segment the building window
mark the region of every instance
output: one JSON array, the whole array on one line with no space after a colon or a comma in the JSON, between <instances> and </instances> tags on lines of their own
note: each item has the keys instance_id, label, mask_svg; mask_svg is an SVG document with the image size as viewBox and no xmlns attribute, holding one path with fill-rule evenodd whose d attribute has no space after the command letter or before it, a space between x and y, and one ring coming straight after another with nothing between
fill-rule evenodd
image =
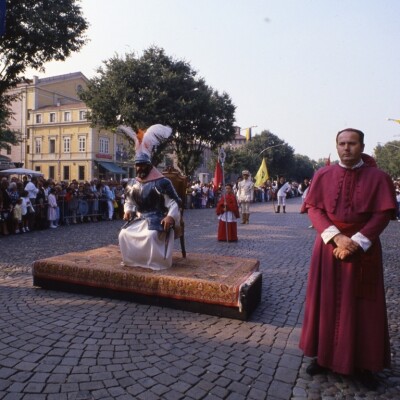
<instances>
[{"instance_id":1,"label":"building window","mask_svg":"<svg viewBox=\"0 0 400 400\"><path fill-rule=\"evenodd\" d=\"M41 139L37 139L39 138L35 139L35 154L41 154Z\"/></svg>"},{"instance_id":2,"label":"building window","mask_svg":"<svg viewBox=\"0 0 400 400\"><path fill-rule=\"evenodd\" d=\"M51 179L55 179L55 167L53 166L49 166L49 178Z\"/></svg>"},{"instance_id":3,"label":"building window","mask_svg":"<svg viewBox=\"0 0 400 400\"><path fill-rule=\"evenodd\" d=\"M42 115L40 114L36 114L35 119L36 123L38 124L42 123Z\"/></svg>"},{"instance_id":4,"label":"building window","mask_svg":"<svg viewBox=\"0 0 400 400\"><path fill-rule=\"evenodd\" d=\"M49 144L49 153L54 154L55 152L55 148L56 144L55 139L50 139Z\"/></svg>"},{"instance_id":5,"label":"building window","mask_svg":"<svg viewBox=\"0 0 400 400\"><path fill-rule=\"evenodd\" d=\"M67 180L67 182L70 178L70 167L68 166L63 166L63 180Z\"/></svg>"},{"instance_id":6,"label":"building window","mask_svg":"<svg viewBox=\"0 0 400 400\"><path fill-rule=\"evenodd\" d=\"M70 153L70 137L64 137L63 140L63 152L66 153Z\"/></svg>"},{"instance_id":7,"label":"building window","mask_svg":"<svg viewBox=\"0 0 400 400\"><path fill-rule=\"evenodd\" d=\"M27 134L26 138L29 139L30 137L30 129L27 129Z\"/></svg>"},{"instance_id":8,"label":"building window","mask_svg":"<svg viewBox=\"0 0 400 400\"><path fill-rule=\"evenodd\" d=\"M79 166L78 169L78 179L82 181L85 180L85 166Z\"/></svg>"},{"instance_id":9,"label":"building window","mask_svg":"<svg viewBox=\"0 0 400 400\"><path fill-rule=\"evenodd\" d=\"M109 154L109 139L107 138L100 138L99 143L99 152L102 154Z\"/></svg>"},{"instance_id":10,"label":"building window","mask_svg":"<svg viewBox=\"0 0 400 400\"><path fill-rule=\"evenodd\" d=\"M88 119L86 117L86 111L82 110L80 111L79 112L79 120L84 120Z\"/></svg>"},{"instance_id":11,"label":"building window","mask_svg":"<svg viewBox=\"0 0 400 400\"><path fill-rule=\"evenodd\" d=\"M86 137L84 136L79 136L78 141L79 152L85 152L86 150Z\"/></svg>"},{"instance_id":12,"label":"building window","mask_svg":"<svg viewBox=\"0 0 400 400\"><path fill-rule=\"evenodd\" d=\"M71 114L68 110L67 112L64 112L64 122L70 122L71 120Z\"/></svg>"},{"instance_id":13,"label":"building window","mask_svg":"<svg viewBox=\"0 0 400 400\"><path fill-rule=\"evenodd\" d=\"M6 152L7 150L7 155L11 155L11 152L12 150L10 145L7 145Z\"/></svg>"},{"instance_id":14,"label":"building window","mask_svg":"<svg viewBox=\"0 0 400 400\"><path fill-rule=\"evenodd\" d=\"M35 171L40 172L41 172L41 167L39 166L35 166Z\"/></svg>"},{"instance_id":15,"label":"building window","mask_svg":"<svg viewBox=\"0 0 400 400\"><path fill-rule=\"evenodd\" d=\"M52 112L51 112L49 116L49 119L50 123L55 123L56 121L56 113Z\"/></svg>"}]
</instances>

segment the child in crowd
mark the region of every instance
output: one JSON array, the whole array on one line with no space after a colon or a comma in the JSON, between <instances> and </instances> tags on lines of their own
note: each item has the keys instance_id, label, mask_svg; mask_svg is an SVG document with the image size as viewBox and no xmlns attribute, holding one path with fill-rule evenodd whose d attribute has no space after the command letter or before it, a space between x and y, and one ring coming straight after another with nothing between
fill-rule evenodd
<instances>
[{"instance_id":1,"label":"child in crowd","mask_svg":"<svg viewBox=\"0 0 400 400\"><path fill-rule=\"evenodd\" d=\"M22 232L29 232L30 230L29 226L30 224L30 215L34 214L34 209L32 205L30 200L28 191L24 190L22 193L21 197L22 201L21 205L22 219Z\"/></svg>"},{"instance_id":2,"label":"child in crowd","mask_svg":"<svg viewBox=\"0 0 400 400\"><path fill-rule=\"evenodd\" d=\"M56 189L52 188L49 190L48 199L48 209L47 218L50 223L50 228L57 228L56 222L57 216L57 202L55 194L55 190Z\"/></svg>"},{"instance_id":3,"label":"child in crowd","mask_svg":"<svg viewBox=\"0 0 400 400\"><path fill-rule=\"evenodd\" d=\"M19 198L14 206L13 211L13 225L14 233L20 233L20 228L22 228L22 210L21 206L22 202L22 198Z\"/></svg>"}]
</instances>

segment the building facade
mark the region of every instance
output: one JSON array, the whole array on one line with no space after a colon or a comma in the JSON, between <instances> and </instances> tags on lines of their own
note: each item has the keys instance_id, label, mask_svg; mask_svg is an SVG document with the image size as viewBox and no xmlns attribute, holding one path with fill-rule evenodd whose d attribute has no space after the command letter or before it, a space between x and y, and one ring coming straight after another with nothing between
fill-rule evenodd
<instances>
[{"instance_id":1,"label":"building facade","mask_svg":"<svg viewBox=\"0 0 400 400\"><path fill-rule=\"evenodd\" d=\"M88 80L81 72L40 79L36 77L29 83L20 85L13 91L20 96L13 104L14 120L10 128L20 133L21 142L19 146L13 146L9 156L12 161L27 168L43 173L45 177L60 181L70 181L74 179L81 181L89 181L94 178L119 180L124 177L132 176L133 166L129 140L121 133L92 127L86 117L88 110L87 106L79 100L78 93L86 87Z\"/></svg>"}]
</instances>

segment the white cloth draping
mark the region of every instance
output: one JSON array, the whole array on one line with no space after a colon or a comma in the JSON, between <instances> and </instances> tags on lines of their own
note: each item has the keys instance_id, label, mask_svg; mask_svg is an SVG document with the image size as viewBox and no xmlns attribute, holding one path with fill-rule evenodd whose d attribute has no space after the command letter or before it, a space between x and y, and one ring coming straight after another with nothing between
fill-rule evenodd
<instances>
[{"instance_id":1,"label":"white cloth draping","mask_svg":"<svg viewBox=\"0 0 400 400\"><path fill-rule=\"evenodd\" d=\"M165 253L166 233L148 229L148 224L146 220L139 220L134 222L125 229L121 230L119 236L119 243L124 265L138 267L149 268L153 270L160 270L172 267L172 257L174 245L174 233L172 229L169 233L168 244L165 259L164 257ZM164 202L170 216L175 219L175 225L179 225L180 221L180 212L177 203L168 196L164 194ZM140 218L140 213L137 214Z\"/></svg>"}]
</instances>

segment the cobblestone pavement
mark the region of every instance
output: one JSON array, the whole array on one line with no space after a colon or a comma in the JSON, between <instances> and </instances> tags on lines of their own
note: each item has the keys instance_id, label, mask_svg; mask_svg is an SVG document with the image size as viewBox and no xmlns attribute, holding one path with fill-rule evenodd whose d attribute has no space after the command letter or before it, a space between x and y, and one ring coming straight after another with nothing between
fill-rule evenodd
<instances>
[{"instance_id":1,"label":"cobblestone pavement","mask_svg":"<svg viewBox=\"0 0 400 400\"><path fill-rule=\"evenodd\" d=\"M221 243L216 241L216 226L215 209L185 210L187 252L211 253L260 259L263 276L262 302L247 322L128 302L119 300L43 290L32 286L30 263L34 260L72 251L86 250L116 243L121 221L104 222L77 225L0 238L0 399L46 400L133 399L227 399L231 400L250 399L400 399L399 258L398 248L400 224L393 220L383 235L386 286L393 361L392 369L379 374L381 385L378 392L368 392L355 381L335 374L310 378L304 371L310 360L303 357L297 346L300 330L308 267L315 231L309 228L308 216L299 214L300 199L289 199L286 214L274 214L270 203L258 203L253 206L249 225L238 225L239 243Z\"/></svg>"}]
</instances>

